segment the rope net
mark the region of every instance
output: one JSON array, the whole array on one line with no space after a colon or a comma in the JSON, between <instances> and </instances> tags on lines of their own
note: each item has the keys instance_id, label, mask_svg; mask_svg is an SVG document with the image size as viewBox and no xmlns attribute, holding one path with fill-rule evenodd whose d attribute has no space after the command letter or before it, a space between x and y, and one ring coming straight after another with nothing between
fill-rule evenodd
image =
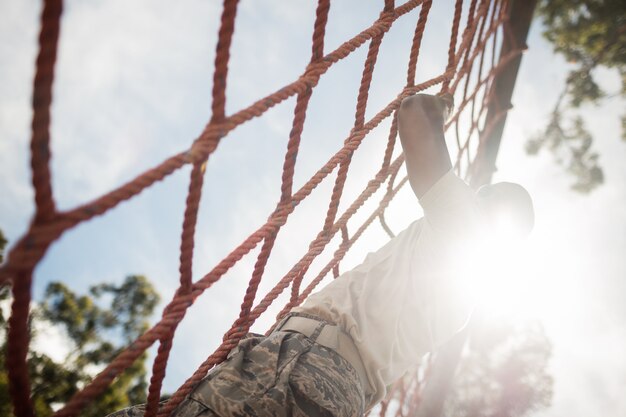
<instances>
[{"instance_id":1,"label":"rope net","mask_svg":"<svg viewBox=\"0 0 626 417\"><path fill-rule=\"evenodd\" d=\"M158 342L158 350L152 365L146 416L166 416L210 369L222 361L255 322L283 292L290 294L278 317L304 301L326 276L339 274L339 264L353 245L376 220L391 237L393 233L385 221L385 210L408 179L400 175L403 157L396 142L397 126L394 115L403 98L427 89L440 86L439 92L453 94L456 106L445 127L456 149L451 149L457 173L471 181L485 146L484 140L494 125L504 117L509 105L499 105L494 97L493 82L507 63L521 54L523 48L513 44L507 53L498 52L504 39L511 36L507 28L508 0L456 0L447 53L447 64L436 77L416 82L416 70L422 39L426 29L432 0L410 0L398 6L391 0L385 0L379 17L368 27L329 53L323 48L331 0L319 0L314 24L310 62L299 78L249 106L229 115L225 111L227 74L238 4L237 0L224 0L213 74L212 116L201 134L186 151L172 156L123 185L87 203L66 211L57 211L51 187L49 133L52 89L62 7L62 0L46 0L43 8L34 83L31 149L31 166L36 212L29 229L10 251L7 261L0 270L2 283L11 282L13 301L8 334L7 362L12 400L16 416L33 416L26 359L28 350L28 319L33 270L51 245L66 231L110 210L186 165L191 166L180 248L180 285L158 322L118 355L112 362L54 415L60 417L74 416L149 348ZM258 117L290 97L295 97L296 103L283 166L279 200L269 218L201 278L192 281L192 256L205 164L220 142L236 127ZM158 403L169 355L177 328L196 299L208 289L247 254L260 247L243 300L239 316L223 337L223 342L160 409ZM296 191L293 186L294 170L308 105L319 79L335 64L362 47L368 47L359 88L353 127L340 150L325 163ZM334 181L327 211L320 230L296 264L255 304L258 289L268 262L277 236L296 208L323 181ZM389 103L373 112L374 116L367 121L365 115L372 76L383 38L398 18L411 12L414 17L415 29L408 57L406 84ZM352 158L369 132L390 117L391 122L385 151L380 157L380 167L354 201L340 214L339 208ZM420 401L421 390L428 373L422 370L398 382L375 412L381 415L413 415ZM329 261L315 274L309 273L310 265L336 235L341 242ZM358 224L347 223L379 189L383 196Z\"/></svg>"}]
</instances>

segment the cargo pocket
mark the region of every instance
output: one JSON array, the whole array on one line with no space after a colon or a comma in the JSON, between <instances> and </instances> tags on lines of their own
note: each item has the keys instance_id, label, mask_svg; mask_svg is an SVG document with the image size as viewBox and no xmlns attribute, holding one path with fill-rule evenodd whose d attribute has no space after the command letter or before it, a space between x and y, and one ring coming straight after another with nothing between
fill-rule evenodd
<instances>
[{"instance_id":1,"label":"cargo pocket","mask_svg":"<svg viewBox=\"0 0 626 417\"><path fill-rule=\"evenodd\" d=\"M249 337L243 340L226 361L221 364L194 388L189 397L220 415L246 415L267 416L281 415L268 413L268 407L276 409L268 405L285 396L280 393L286 391L287 387L280 388L283 373L288 370L289 364L299 355L311 346L305 342L296 340L293 333L281 332L276 332L267 337Z\"/></svg>"},{"instance_id":2,"label":"cargo pocket","mask_svg":"<svg viewBox=\"0 0 626 417\"><path fill-rule=\"evenodd\" d=\"M256 369L260 374L268 378L269 384L265 385L265 389L250 396L247 403L251 410L254 410L254 415L260 417L284 417L293 416L293 399L289 386L290 376L299 358L310 349L312 342L302 334L291 332L278 332L272 334L249 355L255 364L262 364L267 351L271 352L269 363L266 369Z\"/></svg>"},{"instance_id":3,"label":"cargo pocket","mask_svg":"<svg viewBox=\"0 0 626 417\"><path fill-rule=\"evenodd\" d=\"M178 405L170 415L170 417L197 417L214 416L214 414L204 405L198 402L191 398L187 398Z\"/></svg>"},{"instance_id":4,"label":"cargo pocket","mask_svg":"<svg viewBox=\"0 0 626 417\"><path fill-rule=\"evenodd\" d=\"M310 351L299 358L290 375L289 385L296 405L299 409L301 415L314 415L334 417L362 416L364 407L364 401L362 389L356 372L349 363L338 354L330 349L314 344Z\"/></svg>"}]
</instances>

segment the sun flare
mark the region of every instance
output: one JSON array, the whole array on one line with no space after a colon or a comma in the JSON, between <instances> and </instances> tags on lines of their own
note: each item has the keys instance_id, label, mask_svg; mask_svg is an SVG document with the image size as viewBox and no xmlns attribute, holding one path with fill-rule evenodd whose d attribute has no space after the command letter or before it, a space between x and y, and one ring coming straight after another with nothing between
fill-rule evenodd
<instances>
[{"instance_id":1,"label":"sun flare","mask_svg":"<svg viewBox=\"0 0 626 417\"><path fill-rule=\"evenodd\" d=\"M460 270L456 272L465 278L460 280L460 290L482 316L488 320L542 318L549 315L554 316L555 310L564 309L564 302L576 302L571 296L564 300L560 295L566 285L563 281L565 271L556 271L548 266L552 263L545 257L555 252L547 241L545 245L538 238L520 239L513 225L502 219L498 219L498 226L492 235L473 246L471 250L465 252L463 256L468 259L459 260Z\"/></svg>"}]
</instances>

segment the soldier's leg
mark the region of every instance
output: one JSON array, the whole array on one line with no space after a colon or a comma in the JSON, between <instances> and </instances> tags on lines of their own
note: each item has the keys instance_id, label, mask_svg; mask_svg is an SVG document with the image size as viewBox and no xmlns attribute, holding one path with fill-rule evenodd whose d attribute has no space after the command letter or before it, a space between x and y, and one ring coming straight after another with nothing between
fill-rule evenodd
<instances>
[{"instance_id":1,"label":"soldier's leg","mask_svg":"<svg viewBox=\"0 0 626 417\"><path fill-rule=\"evenodd\" d=\"M296 332L277 331L269 336L251 335L243 339L224 362L211 371L193 390L183 402L172 412L171 417L225 417L236 416L281 417L296 416L360 417L363 413L364 404L363 393L357 373L349 363L333 350L320 345L304 335ZM143 417L144 406L136 406L114 413L108 417Z\"/></svg>"},{"instance_id":2,"label":"soldier's leg","mask_svg":"<svg viewBox=\"0 0 626 417\"><path fill-rule=\"evenodd\" d=\"M219 416L225 417L230 416L281 417L296 416L360 417L363 413L364 403L362 390L357 373L347 361L334 351L318 344L300 333L278 331L267 337L252 337L242 341L237 350L217 369L205 378L192 392L187 399L201 404ZM172 417L192 417L187 414L176 414L184 408L179 407Z\"/></svg>"}]
</instances>

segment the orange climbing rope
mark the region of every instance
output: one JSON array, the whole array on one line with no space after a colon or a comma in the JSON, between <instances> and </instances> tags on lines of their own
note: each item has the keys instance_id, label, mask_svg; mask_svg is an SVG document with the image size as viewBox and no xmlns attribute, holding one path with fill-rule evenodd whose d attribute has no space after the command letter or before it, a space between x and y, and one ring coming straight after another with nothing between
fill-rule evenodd
<instances>
[{"instance_id":1,"label":"orange climbing rope","mask_svg":"<svg viewBox=\"0 0 626 417\"><path fill-rule=\"evenodd\" d=\"M516 45L505 54L498 54L497 49L508 34L506 30L508 0L470 0L466 10L467 20L462 24L463 0L456 0L445 69L437 76L416 83L416 68L432 0L410 0L398 6L393 0L385 0L379 17L371 26L328 53L324 50L325 31L331 0L319 0L313 31L311 59L300 78L230 116L225 113L226 90L231 41L234 32L238 0L224 0L213 77L212 116L202 133L186 151L173 156L127 183L92 201L66 211L57 211L51 187L49 132L52 88L63 0L46 0L42 15L34 84L31 150L31 166L36 212L29 229L11 250L0 272L0 283L11 282L13 299L8 335L7 362L13 406L17 416L34 416L26 359L29 341L27 327L33 270L49 248L64 232L112 209L188 164L192 166L180 247L180 285L157 323L118 355L109 365L57 412L54 416L75 416L148 348L158 341L159 346L152 370L145 417L166 416L208 371L222 360L281 293L290 288L291 296L281 315L302 302L331 271L337 276L339 264L353 244L378 217L384 230L393 235L384 218L385 210L398 191L406 182L406 178L397 178L404 157L391 158L396 145L397 125L393 116L403 98L440 84L441 91L455 95L456 109L445 128L454 132L458 152L455 166L458 172L470 179L476 158L484 147L481 141L507 112L508 105L498 107L493 94L494 81L507 63L519 56L524 48ZM192 254L204 173L203 167L220 142L236 127L264 114L267 110L295 95L296 103L284 161L279 200L270 218L200 279L192 281ZM219 346L159 411L158 404L167 361L177 327L196 298L216 282L243 257L260 245L260 250L237 318ZM336 63L367 43L368 48L357 99L354 125L342 148L334 155L298 190L293 190L294 170L308 105L318 81ZM256 305L257 291L277 236L295 208L321 183L336 170L336 174L327 212L321 230L300 259ZM394 99L366 120L365 114L372 75L383 39L398 17L419 9L407 67L407 82ZM379 170L352 204L341 214L339 208L352 157L368 133L389 117L393 119ZM419 403L420 387L424 378L416 376L398 382L380 408L380 415L385 415L396 400L395 415L411 415ZM342 240L333 257L305 288L300 288L312 262L338 232ZM378 205L351 234L347 222L375 192L385 185L386 191Z\"/></svg>"}]
</instances>

